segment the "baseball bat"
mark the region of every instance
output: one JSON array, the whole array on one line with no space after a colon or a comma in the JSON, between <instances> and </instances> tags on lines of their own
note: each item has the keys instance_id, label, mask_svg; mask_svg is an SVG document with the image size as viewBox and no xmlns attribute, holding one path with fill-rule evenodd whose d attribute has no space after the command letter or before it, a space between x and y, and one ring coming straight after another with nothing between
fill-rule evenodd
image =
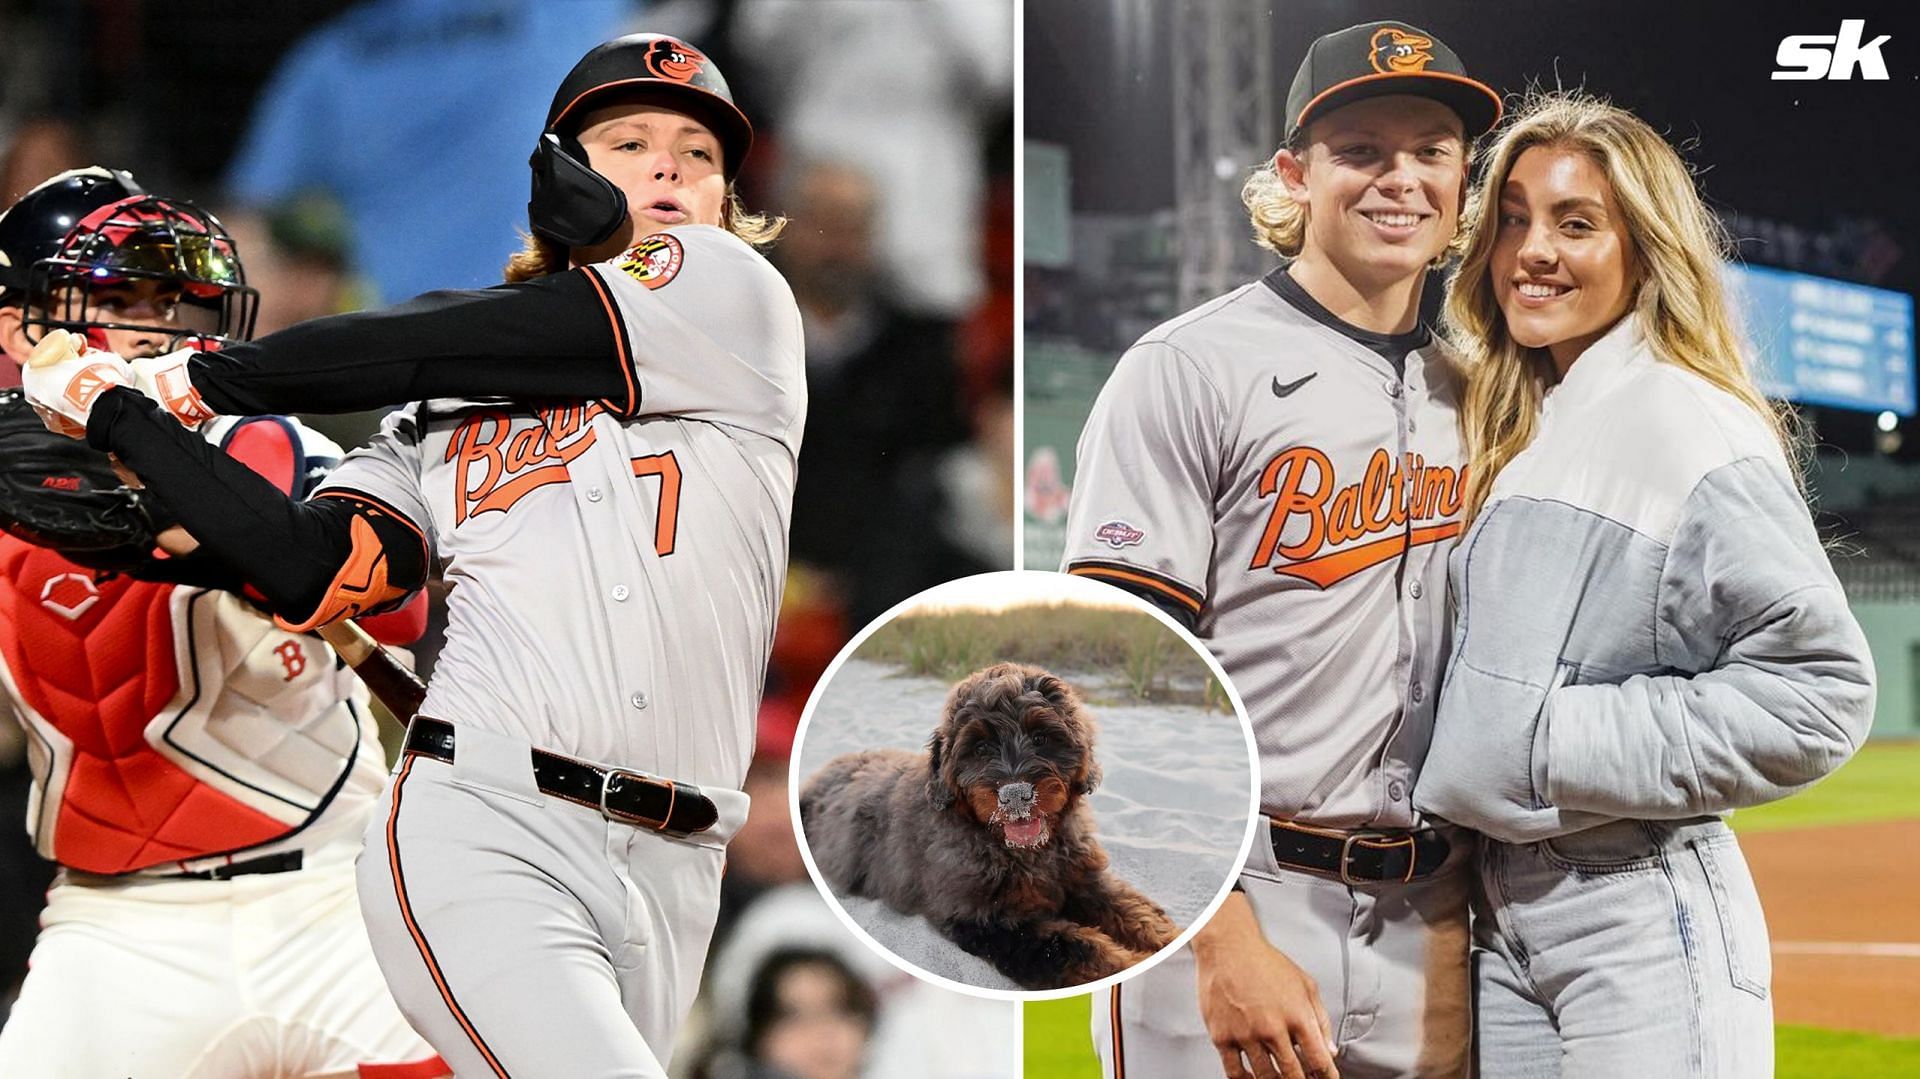
<instances>
[{"instance_id":1,"label":"baseball bat","mask_svg":"<svg viewBox=\"0 0 1920 1079\"><path fill-rule=\"evenodd\" d=\"M351 619L319 627L318 632L348 664L381 702L404 724L416 714L425 695L424 684ZM37 344L28 361L31 367L50 366L75 357L80 353L82 338L65 330L53 328Z\"/></svg>"},{"instance_id":2,"label":"baseball bat","mask_svg":"<svg viewBox=\"0 0 1920 1079\"><path fill-rule=\"evenodd\" d=\"M318 632L403 726L418 712L427 688L414 673L408 669L351 619L320 626Z\"/></svg>"}]
</instances>

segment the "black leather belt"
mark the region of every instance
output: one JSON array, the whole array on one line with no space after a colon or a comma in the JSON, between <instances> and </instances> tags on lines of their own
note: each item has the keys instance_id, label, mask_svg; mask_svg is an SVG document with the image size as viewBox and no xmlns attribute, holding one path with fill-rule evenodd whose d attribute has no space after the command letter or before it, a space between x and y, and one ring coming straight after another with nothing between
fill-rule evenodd
<instances>
[{"instance_id":1,"label":"black leather belt","mask_svg":"<svg viewBox=\"0 0 1920 1079\"><path fill-rule=\"evenodd\" d=\"M218 866L202 871L180 873L174 876L181 878L204 880L225 880L246 875L270 874L300 870L303 865L303 851L293 850Z\"/></svg>"},{"instance_id":2,"label":"black leather belt","mask_svg":"<svg viewBox=\"0 0 1920 1079\"><path fill-rule=\"evenodd\" d=\"M696 834L713 826L719 817L716 805L695 786L618 769L605 769L536 748L531 750L532 766L537 788L547 794L597 810L610 819L680 836ZM451 723L416 715L409 727L403 751L451 763L454 759L455 728Z\"/></svg>"},{"instance_id":3,"label":"black leather belt","mask_svg":"<svg viewBox=\"0 0 1920 1079\"><path fill-rule=\"evenodd\" d=\"M1271 837L1276 861L1282 866L1327 875L1348 884L1386 882L1409 882L1430 876L1441 868L1451 850L1448 841L1436 831L1342 831L1325 829L1269 818Z\"/></svg>"}]
</instances>

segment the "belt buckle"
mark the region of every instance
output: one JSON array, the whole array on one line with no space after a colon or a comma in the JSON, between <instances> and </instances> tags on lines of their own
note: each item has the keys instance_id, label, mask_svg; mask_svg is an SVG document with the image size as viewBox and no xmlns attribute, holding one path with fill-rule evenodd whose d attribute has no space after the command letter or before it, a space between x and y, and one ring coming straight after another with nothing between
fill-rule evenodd
<instances>
[{"instance_id":1,"label":"belt buckle","mask_svg":"<svg viewBox=\"0 0 1920 1079\"><path fill-rule=\"evenodd\" d=\"M598 808L604 817L622 823L646 826L656 831L677 835L683 834L669 829L668 824L677 794L677 786L671 781L665 781L669 791L669 803L666 818L656 819L638 814L632 814L611 808L608 803L611 784L616 776L624 776L640 782L651 783L663 782L638 773L616 768L603 769L598 802Z\"/></svg>"},{"instance_id":2,"label":"belt buckle","mask_svg":"<svg viewBox=\"0 0 1920 1079\"><path fill-rule=\"evenodd\" d=\"M1417 859L1414 839L1411 832L1397 837L1377 832L1355 832L1344 836L1341 848L1338 875L1341 882L1349 886L1365 883L1381 883L1352 876L1349 867L1353 847L1356 842L1365 841L1377 843L1383 849L1389 849L1402 843L1407 847L1409 855L1407 872L1400 883L1408 883L1412 879Z\"/></svg>"}]
</instances>

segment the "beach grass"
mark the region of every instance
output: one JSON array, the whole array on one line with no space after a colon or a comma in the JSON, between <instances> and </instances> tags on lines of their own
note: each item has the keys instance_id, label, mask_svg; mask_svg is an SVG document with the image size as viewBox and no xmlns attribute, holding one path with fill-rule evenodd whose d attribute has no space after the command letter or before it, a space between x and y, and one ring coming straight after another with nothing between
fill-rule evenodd
<instances>
[{"instance_id":1,"label":"beach grass","mask_svg":"<svg viewBox=\"0 0 1920 1079\"><path fill-rule=\"evenodd\" d=\"M1217 711L1230 710L1226 694L1204 662L1178 635L1150 615L1133 610L1065 604L1033 604L992 612L962 609L918 612L903 615L877 630L857 651L860 659L897 664L908 674L954 681L991 663L1007 661L1037 665L1074 680L1093 704L1160 703L1196 705Z\"/></svg>"}]
</instances>

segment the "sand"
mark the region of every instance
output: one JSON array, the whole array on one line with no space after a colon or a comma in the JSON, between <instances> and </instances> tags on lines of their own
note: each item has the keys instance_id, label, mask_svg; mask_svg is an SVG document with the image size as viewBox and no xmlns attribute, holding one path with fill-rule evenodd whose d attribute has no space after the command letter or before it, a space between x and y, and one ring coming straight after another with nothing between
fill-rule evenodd
<instances>
[{"instance_id":1,"label":"sand","mask_svg":"<svg viewBox=\"0 0 1920 1079\"><path fill-rule=\"evenodd\" d=\"M1205 911L1236 868L1249 817L1252 761L1237 717L1189 706L1090 706L1100 728L1096 752L1104 776L1091 798L1099 836L1110 857L1112 871L1163 906L1183 929ZM858 750L891 747L922 751L938 720L949 686L943 681L902 675L895 666L857 660L848 661L824 688L797 750L802 783L835 755ZM922 917L896 912L877 900L849 896L840 903L854 922L899 958L927 972L977 987L1018 989L988 963L957 948ZM1092 674L1057 671L1095 700L1123 698Z\"/></svg>"}]
</instances>

